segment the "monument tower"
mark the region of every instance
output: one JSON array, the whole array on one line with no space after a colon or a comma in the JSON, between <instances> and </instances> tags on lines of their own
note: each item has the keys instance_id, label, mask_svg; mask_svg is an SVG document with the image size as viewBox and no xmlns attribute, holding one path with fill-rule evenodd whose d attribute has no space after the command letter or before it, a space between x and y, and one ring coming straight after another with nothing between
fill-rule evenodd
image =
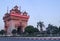
<instances>
[{"instance_id":1,"label":"monument tower","mask_svg":"<svg viewBox=\"0 0 60 41\"><path fill-rule=\"evenodd\" d=\"M3 18L5 27L5 32L6 30L7 34L11 34L12 30L14 29L18 30L18 29L22 32L24 32L25 28L27 25L27 24L29 17L28 13L26 11L22 12L20 11L22 10L19 10L18 6L16 6L10 10L10 12L5 14Z\"/></svg>"}]
</instances>

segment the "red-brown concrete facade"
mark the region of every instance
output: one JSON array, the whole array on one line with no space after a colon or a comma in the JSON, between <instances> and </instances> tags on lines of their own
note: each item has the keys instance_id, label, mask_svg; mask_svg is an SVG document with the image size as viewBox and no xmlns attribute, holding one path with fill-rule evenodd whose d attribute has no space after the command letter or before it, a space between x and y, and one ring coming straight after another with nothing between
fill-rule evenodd
<instances>
[{"instance_id":1,"label":"red-brown concrete facade","mask_svg":"<svg viewBox=\"0 0 60 41\"><path fill-rule=\"evenodd\" d=\"M5 30L9 35L11 33L13 29L17 29L19 27L17 26L22 26L21 29L24 33L24 30L27 25L28 20L29 18L29 14L28 16L26 10L25 12L21 12L18 8L18 6L16 6L11 10L10 11L10 12L5 14L3 18L5 25Z\"/></svg>"}]
</instances>

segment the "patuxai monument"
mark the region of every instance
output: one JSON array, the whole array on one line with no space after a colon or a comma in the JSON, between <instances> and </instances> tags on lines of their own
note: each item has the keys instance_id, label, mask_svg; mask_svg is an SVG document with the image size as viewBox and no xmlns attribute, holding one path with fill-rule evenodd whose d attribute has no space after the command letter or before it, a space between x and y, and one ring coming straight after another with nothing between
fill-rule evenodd
<instances>
[{"instance_id":1,"label":"patuxai monument","mask_svg":"<svg viewBox=\"0 0 60 41\"><path fill-rule=\"evenodd\" d=\"M28 13L26 11L22 12L23 11L19 10L18 6L13 6L15 7L11 9L10 12L5 13L5 14L3 18L4 22L4 26L6 27L4 27L6 32L8 33L6 34L13 34L11 33L13 29L15 29L19 31L20 32L24 32L25 28L27 25L29 17Z\"/></svg>"}]
</instances>

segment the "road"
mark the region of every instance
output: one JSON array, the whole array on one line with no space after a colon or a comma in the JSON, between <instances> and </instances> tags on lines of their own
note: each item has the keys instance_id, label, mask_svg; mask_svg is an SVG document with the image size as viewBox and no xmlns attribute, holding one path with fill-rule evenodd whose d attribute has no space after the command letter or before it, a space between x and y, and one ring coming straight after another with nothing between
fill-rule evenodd
<instances>
[{"instance_id":1,"label":"road","mask_svg":"<svg viewBox=\"0 0 60 41\"><path fill-rule=\"evenodd\" d=\"M60 41L60 37L0 37L0 41Z\"/></svg>"}]
</instances>

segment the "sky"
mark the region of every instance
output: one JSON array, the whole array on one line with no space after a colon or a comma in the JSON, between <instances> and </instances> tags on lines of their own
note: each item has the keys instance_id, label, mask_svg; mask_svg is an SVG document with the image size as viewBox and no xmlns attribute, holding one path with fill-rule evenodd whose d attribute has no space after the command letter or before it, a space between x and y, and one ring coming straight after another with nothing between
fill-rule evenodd
<instances>
[{"instance_id":1,"label":"sky","mask_svg":"<svg viewBox=\"0 0 60 41\"><path fill-rule=\"evenodd\" d=\"M36 27L38 21L43 21L45 25L45 29L48 25L48 24L57 25L55 26L60 26L60 0L0 0L0 29L3 29L4 28L4 24L3 17L6 12L7 12L7 7L8 9L8 13L9 11L10 10L16 5L20 7L21 7L21 11L25 11L29 13L27 14L30 15L29 22L28 20L28 25L34 25L32 26Z\"/></svg>"}]
</instances>

